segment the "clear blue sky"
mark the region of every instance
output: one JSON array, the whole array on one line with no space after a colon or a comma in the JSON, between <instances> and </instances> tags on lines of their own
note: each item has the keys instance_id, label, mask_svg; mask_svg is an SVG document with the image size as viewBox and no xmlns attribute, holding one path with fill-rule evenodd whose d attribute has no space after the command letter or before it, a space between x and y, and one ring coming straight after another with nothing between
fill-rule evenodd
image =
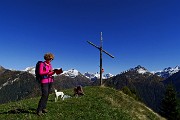
<instances>
[{"instance_id":1,"label":"clear blue sky","mask_svg":"<svg viewBox=\"0 0 180 120\"><path fill-rule=\"evenodd\" d=\"M85 41L89 40L98 46L100 43L100 32L103 32L103 49L104 49L116 57L113 59L103 53L103 68L105 69L105 73L117 74L123 71L140 65L146 68L150 71L160 70L170 66L173 67L180 64L180 1L178 0L0 0L0 65L6 68L13 69L22 70L30 66L34 66L38 60L43 60L44 53L51 52L55 54L55 58L52 63L54 68L61 67L65 70L74 68L82 73L86 72L90 72L94 73L99 71L99 51Z\"/></svg>"}]
</instances>

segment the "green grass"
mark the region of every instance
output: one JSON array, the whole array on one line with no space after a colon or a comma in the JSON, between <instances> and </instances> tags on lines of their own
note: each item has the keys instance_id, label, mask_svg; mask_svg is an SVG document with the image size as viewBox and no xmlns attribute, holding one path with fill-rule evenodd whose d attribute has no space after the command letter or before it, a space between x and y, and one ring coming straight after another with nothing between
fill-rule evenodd
<instances>
[{"instance_id":1,"label":"green grass","mask_svg":"<svg viewBox=\"0 0 180 120\"><path fill-rule=\"evenodd\" d=\"M114 89L106 87L84 87L83 90L84 88L85 95L81 97L76 98L74 97L65 99L64 101L62 100L57 101L59 102L54 102L54 94L51 94L47 105L48 113L47 113L42 116L38 116L35 114L38 102L40 98L40 97L36 98L28 99L17 102L14 102L0 105L0 120L5 120L3 119L12 120L66 120L159 120L164 119L141 103L138 102L132 98L124 94L120 91L118 91ZM67 95L71 95L73 94L73 90L71 89L70 89L62 91Z\"/></svg>"}]
</instances>

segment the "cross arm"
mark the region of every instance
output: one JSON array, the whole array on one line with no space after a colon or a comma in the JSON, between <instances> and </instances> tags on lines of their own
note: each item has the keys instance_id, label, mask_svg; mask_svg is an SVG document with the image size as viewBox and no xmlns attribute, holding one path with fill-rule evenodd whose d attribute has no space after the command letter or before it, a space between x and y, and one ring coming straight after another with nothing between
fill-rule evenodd
<instances>
[{"instance_id":1,"label":"cross arm","mask_svg":"<svg viewBox=\"0 0 180 120\"><path fill-rule=\"evenodd\" d=\"M88 43L97 48L100 49L100 47L96 46L96 45L89 41L87 41Z\"/></svg>"},{"instance_id":2,"label":"cross arm","mask_svg":"<svg viewBox=\"0 0 180 120\"><path fill-rule=\"evenodd\" d=\"M114 58L114 56L110 54L109 53L102 49L102 51L108 55L112 58Z\"/></svg>"}]
</instances>

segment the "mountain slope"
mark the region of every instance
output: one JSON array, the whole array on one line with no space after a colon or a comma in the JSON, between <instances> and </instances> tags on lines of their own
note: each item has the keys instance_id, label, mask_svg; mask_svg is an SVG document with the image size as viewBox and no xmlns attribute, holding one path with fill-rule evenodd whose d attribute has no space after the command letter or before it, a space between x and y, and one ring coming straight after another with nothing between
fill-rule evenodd
<instances>
[{"instance_id":1,"label":"mountain slope","mask_svg":"<svg viewBox=\"0 0 180 120\"><path fill-rule=\"evenodd\" d=\"M162 82L160 82L164 79L162 78L152 74L142 67L139 67L139 66L129 70L128 71L118 75L112 78L103 81L106 86L108 86L112 87L118 90L120 90L124 87L126 86L128 87L135 92L142 101L149 107L156 111L160 110L159 109L159 106L165 90L164 86Z\"/></svg>"},{"instance_id":2,"label":"mountain slope","mask_svg":"<svg viewBox=\"0 0 180 120\"><path fill-rule=\"evenodd\" d=\"M40 87L39 83L35 80L35 76L32 74L28 72L24 71L19 71L3 70L0 75L0 104L5 103L12 101L17 101L25 98L29 98L37 96L41 94L40 91ZM65 75L55 76L55 78L54 87L59 90L60 89L74 88L75 87L78 85L87 86L91 84L91 80L87 78L79 73L78 74L78 75L71 77Z\"/></svg>"},{"instance_id":3,"label":"mountain slope","mask_svg":"<svg viewBox=\"0 0 180 120\"><path fill-rule=\"evenodd\" d=\"M70 76L72 77L69 77L65 75L55 76L55 80L53 84L56 89L61 90L75 87L79 85L84 86L88 86L92 84L91 80L87 78L80 73L76 76L74 77Z\"/></svg>"},{"instance_id":4,"label":"mountain slope","mask_svg":"<svg viewBox=\"0 0 180 120\"><path fill-rule=\"evenodd\" d=\"M0 104L12 101L15 101L20 100L24 98L32 97L36 96L41 93L37 91L39 91L39 87L33 75L26 72L18 71L5 70L0 76Z\"/></svg>"},{"instance_id":5,"label":"mountain slope","mask_svg":"<svg viewBox=\"0 0 180 120\"><path fill-rule=\"evenodd\" d=\"M180 71L176 73L171 76L162 82L166 85L169 84L171 84L172 83L176 89L176 91L180 93ZM180 94L179 95L180 97Z\"/></svg>"},{"instance_id":6,"label":"mountain slope","mask_svg":"<svg viewBox=\"0 0 180 120\"><path fill-rule=\"evenodd\" d=\"M5 68L0 65L0 74L4 72L5 70Z\"/></svg>"},{"instance_id":7,"label":"mountain slope","mask_svg":"<svg viewBox=\"0 0 180 120\"><path fill-rule=\"evenodd\" d=\"M54 102L54 94L50 95L50 98L48 102L48 108L49 112L45 115L40 117L35 114L35 109L36 109L39 98L28 99L14 103L4 104L5 105L0 105L0 119L19 119L24 120L28 119L37 120L42 119L60 120L58 119L65 120L76 120L74 119L83 120L137 120L165 120L165 119L161 117L150 109L141 103L138 102L132 98L126 95L119 91L106 87L84 87L83 90L84 88L85 95L81 97L77 98L74 97L65 99L64 101L60 100L58 102ZM65 90L63 91L65 94L72 95L72 91L70 88L69 90Z\"/></svg>"}]
</instances>

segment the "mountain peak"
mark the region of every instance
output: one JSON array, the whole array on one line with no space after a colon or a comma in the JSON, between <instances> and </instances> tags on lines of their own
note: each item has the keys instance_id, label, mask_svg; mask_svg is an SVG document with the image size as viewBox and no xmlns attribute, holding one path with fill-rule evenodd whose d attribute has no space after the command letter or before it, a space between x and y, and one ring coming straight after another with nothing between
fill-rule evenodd
<instances>
[{"instance_id":1,"label":"mountain peak","mask_svg":"<svg viewBox=\"0 0 180 120\"><path fill-rule=\"evenodd\" d=\"M62 75L63 74L66 76L70 76L68 77L74 78L79 75L79 71L75 69L71 69L67 71L63 71Z\"/></svg>"},{"instance_id":2,"label":"mountain peak","mask_svg":"<svg viewBox=\"0 0 180 120\"><path fill-rule=\"evenodd\" d=\"M87 78L92 80L93 81L100 78L100 73L96 72L97 73L91 73L88 72L84 73L84 76L88 77ZM112 77L115 76L110 73L106 73L108 74L103 74L102 77L103 79L107 79Z\"/></svg>"},{"instance_id":3,"label":"mountain peak","mask_svg":"<svg viewBox=\"0 0 180 120\"><path fill-rule=\"evenodd\" d=\"M140 65L139 64L136 68L135 66L135 69L142 69L147 70L145 68Z\"/></svg>"},{"instance_id":4,"label":"mountain peak","mask_svg":"<svg viewBox=\"0 0 180 120\"><path fill-rule=\"evenodd\" d=\"M21 71L26 71L32 74L35 74L35 67L28 67L26 68L24 68L26 69Z\"/></svg>"},{"instance_id":5,"label":"mountain peak","mask_svg":"<svg viewBox=\"0 0 180 120\"><path fill-rule=\"evenodd\" d=\"M164 69L162 71L158 71L154 73L159 76L164 78L168 78L169 77L175 73L178 73L176 72L180 71L180 67L178 65L173 68L174 67L168 67Z\"/></svg>"},{"instance_id":6,"label":"mountain peak","mask_svg":"<svg viewBox=\"0 0 180 120\"><path fill-rule=\"evenodd\" d=\"M136 66L138 67L132 68L131 67L130 71L135 71L141 74L143 74L147 72L148 72L148 70L140 65Z\"/></svg>"},{"instance_id":7,"label":"mountain peak","mask_svg":"<svg viewBox=\"0 0 180 120\"><path fill-rule=\"evenodd\" d=\"M6 70L5 69L5 68L0 65L0 71Z\"/></svg>"},{"instance_id":8,"label":"mountain peak","mask_svg":"<svg viewBox=\"0 0 180 120\"><path fill-rule=\"evenodd\" d=\"M180 66L178 65L173 69L180 70Z\"/></svg>"}]
</instances>

